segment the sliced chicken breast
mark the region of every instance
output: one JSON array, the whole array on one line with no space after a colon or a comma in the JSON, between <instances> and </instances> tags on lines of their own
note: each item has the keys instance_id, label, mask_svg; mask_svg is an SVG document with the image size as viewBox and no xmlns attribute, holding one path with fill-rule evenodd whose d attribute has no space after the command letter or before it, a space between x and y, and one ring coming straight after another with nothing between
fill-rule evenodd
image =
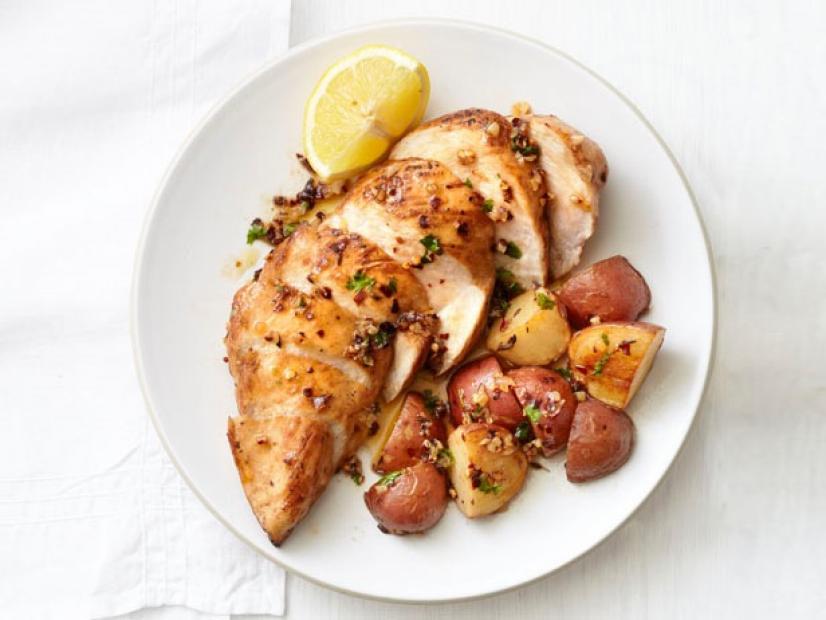
<instances>
[{"instance_id":1,"label":"sliced chicken breast","mask_svg":"<svg viewBox=\"0 0 826 620\"><path fill-rule=\"evenodd\" d=\"M230 372L235 382L239 416L229 420L228 435L245 493L258 520L274 544L280 544L304 516L327 485L331 476L362 442L369 427L371 405L376 401L391 362L389 339L377 342L374 334L379 332L373 321L356 317L319 293L305 294L275 278L273 261L268 261L257 279L236 292L226 338Z\"/></svg>"},{"instance_id":2,"label":"sliced chicken breast","mask_svg":"<svg viewBox=\"0 0 826 620\"><path fill-rule=\"evenodd\" d=\"M551 239L551 271L554 278L563 276L579 263L585 242L593 235L599 214L599 193L607 178L608 170L606 159L600 147L575 129L552 115L536 115L528 118L530 138L538 144L540 152L539 161L544 174L549 196L548 202Z\"/></svg>"},{"instance_id":3,"label":"sliced chicken breast","mask_svg":"<svg viewBox=\"0 0 826 620\"><path fill-rule=\"evenodd\" d=\"M413 379L428 355L438 322L427 301L427 293L417 278L374 244L355 233L349 233L330 227L319 228L311 225L301 225L288 240L277 247L266 260L271 263L274 276L306 294L320 293L354 316L370 318L378 324L385 322L396 323L400 317L416 317L417 322L401 321L403 329L398 330L395 338L393 361L381 393L387 401L393 400Z\"/></svg>"},{"instance_id":4,"label":"sliced chicken breast","mask_svg":"<svg viewBox=\"0 0 826 620\"><path fill-rule=\"evenodd\" d=\"M434 161L410 159L389 162L370 171L357 182L343 202L338 212L327 219L324 225L354 232L375 244L413 274L425 289L429 305L435 310L440 322L440 335L432 346L435 354L431 356L430 365L437 374L444 373L461 361L483 330L494 279L493 253L494 227L479 203L478 196L444 166Z\"/></svg>"},{"instance_id":5,"label":"sliced chicken breast","mask_svg":"<svg viewBox=\"0 0 826 620\"><path fill-rule=\"evenodd\" d=\"M506 118L494 112L480 109L467 109L443 116L425 123L402 139L391 152L391 158L419 157L438 161L481 194L490 218L495 222L497 249L495 266L509 270L524 287L547 284L550 263L548 225L543 204L545 189L543 179L534 162L518 157L512 146L512 127Z\"/></svg>"}]
</instances>

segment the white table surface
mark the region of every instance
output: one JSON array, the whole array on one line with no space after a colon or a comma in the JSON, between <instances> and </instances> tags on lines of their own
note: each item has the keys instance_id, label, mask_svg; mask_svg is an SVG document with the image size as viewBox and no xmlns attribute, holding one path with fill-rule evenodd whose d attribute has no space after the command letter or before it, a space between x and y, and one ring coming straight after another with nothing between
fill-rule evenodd
<instances>
[{"instance_id":1,"label":"white table surface","mask_svg":"<svg viewBox=\"0 0 826 620\"><path fill-rule=\"evenodd\" d=\"M826 606L826 379L826 179L820 167L826 158L826 2L635 1L631 2L505 2L426 0L399 2L293 0L291 44L363 22L405 16L445 16L485 22L536 37L576 57L610 81L635 102L667 142L686 173L703 214L715 256L719 302L719 328L715 371L698 419L672 471L634 518L599 548L557 574L516 591L475 602L419 607L378 603L336 593L292 575L288 577L287 617L383 619L572 618L815 618Z\"/></svg>"}]
</instances>

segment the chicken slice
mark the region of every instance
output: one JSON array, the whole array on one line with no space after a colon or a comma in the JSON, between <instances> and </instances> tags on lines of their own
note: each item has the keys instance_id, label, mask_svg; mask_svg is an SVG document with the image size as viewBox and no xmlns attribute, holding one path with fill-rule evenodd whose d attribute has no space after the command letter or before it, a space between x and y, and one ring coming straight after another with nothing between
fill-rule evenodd
<instances>
[{"instance_id":1,"label":"chicken slice","mask_svg":"<svg viewBox=\"0 0 826 620\"><path fill-rule=\"evenodd\" d=\"M392 360L388 341L377 343L370 335L375 326L369 319L359 319L321 295L307 295L274 278L274 264L269 260L257 279L241 288L235 295L226 338L230 372L235 382L239 416L229 420L228 435L244 490L254 513L274 544L280 544L309 510L328 483L332 475L363 441L369 427L371 406L376 400Z\"/></svg>"},{"instance_id":2,"label":"chicken slice","mask_svg":"<svg viewBox=\"0 0 826 620\"><path fill-rule=\"evenodd\" d=\"M415 277L374 244L354 233L347 233L330 227L320 228L310 225L302 225L286 242L279 245L266 260L273 265L273 273L281 280L306 294L318 291L355 316L370 318L378 324L385 322L396 323L400 317L417 317L418 321L402 321L395 338L393 361L384 384L382 395L386 401L392 400L410 383L427 358L437 322L428 304L426 291Z\"/></svg>"},{"instance_id":3,"label":"chicken slice","mask_svg":"<svg viewBox=\"0 0 826 620\"><path fill-rule=\"evenodd\" d=\"M369 240L412 272L426 290L428 302L440 320L440 334L429 363L437 374L444 373L461 361L483 330L494 279L493 253L494 227L479 203L478 196L444 166L434 161L409 159L389 162L366 173L351 190L336 213L325 220L325 225L351 231Z\"/></svg>"},{"instance_id":4,"label":"chicken slice","mask_svg":"<svg viewBox=\"0 0 826 620\"><path fill-rule=\"evenodd\" d=\"M529 118L529 137L539 146L540 152L539 162L544 174L549 194L549 212L551 239L551 271L554 278L558 278L566 274L579 263L584 245L594 232L599 212L599 193L607 178L608 170L606 158L598 145L553 115L537 115Z\"/></svg>"},{"instance_id":5,"label":"chicken slice","mask_svg":"<svg viewBox=\"0 0 826 620\"><path fill-rule=\"evenodd\" d=\"M545 191L544 182L534 163L518 158L511 145L512 127L506 118L494 112L480 109L468 109L452 113L427 122L403 138L391 152L391 158L417 157L439 161L462 180L467 180L488 202L489 217L494 221L497 241L496 266L509 270L524 287L546 284L549 271L548 227L545 208L541 204Z\"/></svg>"}]
</instances>

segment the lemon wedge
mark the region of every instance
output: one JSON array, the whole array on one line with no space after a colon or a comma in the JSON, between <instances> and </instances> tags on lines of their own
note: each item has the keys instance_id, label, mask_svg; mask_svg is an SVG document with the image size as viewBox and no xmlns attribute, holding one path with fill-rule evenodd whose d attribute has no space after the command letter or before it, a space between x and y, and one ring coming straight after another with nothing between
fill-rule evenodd
<instances>
[{"instance_id":1,"label":"lemon wedge","mask_svg":"<svg viewBox=\"0 0 826 620\"><path fill-rule=\"evenodd\" d=\"M428 73L423 64L403 51L384 45L370 45L361 48L339 60L326 71L314 89L306 105L304 118L303 137L305 156L317 174L326 180L346 177L366 168L380 159L399 138L421 121L429 99L430 86Z\"/></svg>"}]
</instances>

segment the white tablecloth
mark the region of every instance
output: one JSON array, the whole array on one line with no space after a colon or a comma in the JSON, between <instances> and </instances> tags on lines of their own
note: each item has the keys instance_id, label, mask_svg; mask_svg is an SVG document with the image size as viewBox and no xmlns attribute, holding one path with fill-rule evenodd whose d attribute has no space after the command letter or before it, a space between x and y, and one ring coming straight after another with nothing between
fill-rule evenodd
<instances>
[{"instance_id":1,"label":"white tablecloth","mask_svg":"<svg viewBox=\"0 0 826 620\"><path fill-rule=\"evenodd\" d=\"M501 0L293 0L290 37L294 43L363 22L408 15L433 15L481 21L534 36L564 50L599 72L636 102L673 149L696 193L715 251L720 309L717 367L696 424L672 471L634 518L598 549L549 578L494 598L452 605L412 606L384 604L339 594L297 578L289 578L287 618L474 620L485 618L817 618L826 606L826 458L826 375L822 358L826 345L826 192L822 179L826 110L826 5L818 1L720 2ZM126 328L126 305L133 247L145 206L173 149L207 105L281 48L287 23L283 5L267 2L52 3L0 1L0 409L6 426L0 436L0 617L88 617L92 610L115 613L114 578L123 574L147 604L174 603L162 590L183 600L221 580L184 578L236 558L239 568L225 590L277 593L278 571L244 552L202 512L162 461L135 391ZM194 536L138 535L134 510L146 488L165 491L144 504L169 529L182 519ZM127 477L104 499L83 485L134 469L146 454L149 477L166 483L145 485ZM164 576L165 588L141 586L142 547L154 576ZM195 620L193 612L170 606L164 618ZM148 552L179 543L167 556ZM72 519L93 507L88 519Z\"/></svg>"},{"instance_id":2,"label":"white tablecloth","mask_svg":"<svg viewBox=\"0 0 826 620\"><path fill-rule=\"evenodd\" d=\"M0 409L4 418L0 440L0 618L82 618L118 615L147 606L173 605L225 616L232 613L282 613L284 604L284 573L230 535L196 500L169 463L148 420L135 377L128 333L128 300L134 250L144 214L161 175L186 133L239 80L288 48L289 1L101 2L0 2Z\"/></svg>"}]
</instances>

